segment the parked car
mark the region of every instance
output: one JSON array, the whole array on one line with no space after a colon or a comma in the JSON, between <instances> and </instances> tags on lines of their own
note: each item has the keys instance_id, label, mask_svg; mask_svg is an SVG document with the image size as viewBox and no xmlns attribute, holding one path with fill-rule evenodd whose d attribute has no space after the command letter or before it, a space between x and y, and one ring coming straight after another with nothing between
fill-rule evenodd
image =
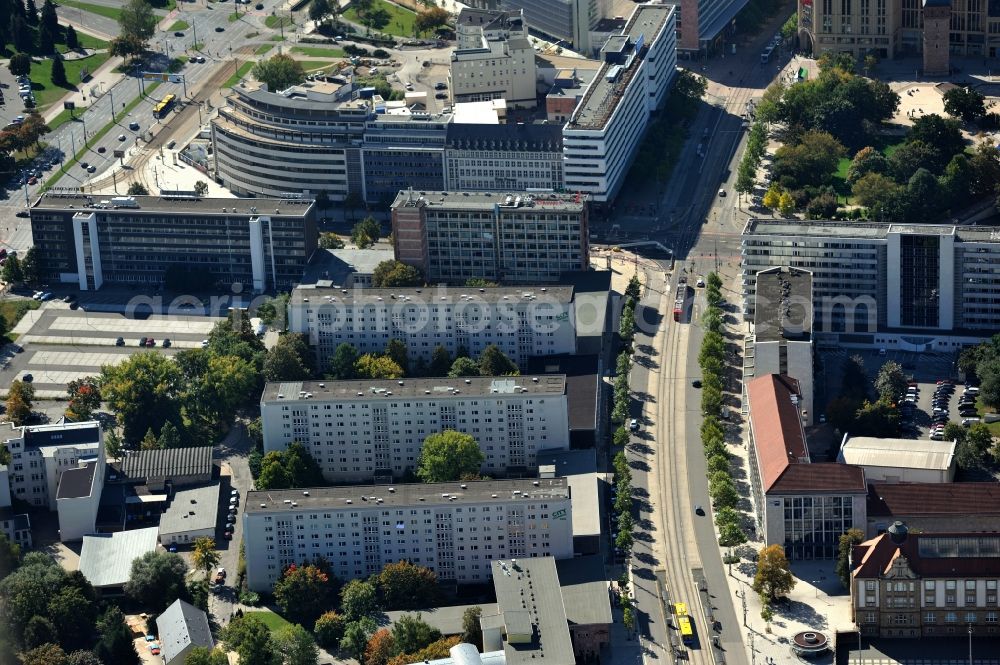
<instances>
[{"instance_id":1,"label":"parked car","mask_svg":"<svg viewBox=\"0 0 1000 665\"><path fill-rule=\"evenodd\" d=\"M185 33L181 31L175 31L174 34L175 37L184 37L185 35Z\"/></svg>"},{"instance_id":2,"label":"parked car","mask_svg":"<svg viewBox=\"0 0 1000 665\"><path fill-rule=\"evenodd\" d=\"M167 348L171 347L171 342L169 338L165 338L162 343L162 347Z\"/></svg>"},{"instance_id":3,"label":"parked car","mask_svg":"<svg viewBox=\"0 0 1000 665\"><path fill-rule=\"evenodd\" d=\"M33 376L31 373L27 373L22 376L22 381L28 383L32 383L33 381Z\"/></svg>"},{"instance_id":4,"label":"parked car","mask_svg":"<svg viewBox=\"0 0 1000 665\"><path fill-rule=\"evenodd\" d=\"M630 431L634 432L638 431L639 427L639 425L637 419L633 418L634 419L631 419L629 423L629 427Z\"/></svg>"},{"instance_id":5,"label":"parked car","mask_svg":"<svg viewBox=\"0 0 1000 665\"><path fill-rule=\"evenodd\" d=\"M148 338L146 342L146 346L149 347L155 347L156 343L154 338Z\"/></svg>"},{"instance_id":6,"label":"parked car","mask_svg":"<svg viewBox=\"0 0 1000 665\"><path fill-rule=\"evenodd\" d=\"M225 569L220 567L217 571L215 575L214 580L215 584L222 584L225 580L227 576L227 573Z\"/></svg>"},{"instance_id":7,"label":"parked car","mask_svg":"<svg viewBox=\"0 0 1000 665\"><path fill-rule=\"evenodd\" d=\"M121 134L117 137L120 142L124 142L126 140L126 136L125 134Z\"/></svg>"},{"instance_id":8,"label":"parked car","mask_svg":"<svg viewBox=\"0 0 1000 665\"><path fill-rule=\"evenodd\" d=\"M446 90L447 88L447 84L443 82L439 82L435 84L435 90Z\"/></svg>"},{"instance_id":9,"label":"parked car","mask_svg":"<svg viewBox=\"0 0 1000 665\"><path fill-rule=\"evenodd\" d=\"M117 346L124 346L125 342L123 337L120 336L116 339L115 344Z\"/></svg>"},{"instance_id":10,"label":"parked car","mask_svg":"<svg viewBox=\"0 0 1000 665\"><path fill-rule=\"evenodd\" d=\"M148 337L140 337L138 345L141 347L145 347L147 342Z\"/></svg>"},{"instance_id":11,"label":"parked car","mask_svg":"<svg viewBox=\"0 0 1000 665\"><path fill-rule=\"evenodd\" d=\"M39 298L40 301L45 302L52 299L54 295L50 292L44 292Z\"/></svg>"}]
</instances>

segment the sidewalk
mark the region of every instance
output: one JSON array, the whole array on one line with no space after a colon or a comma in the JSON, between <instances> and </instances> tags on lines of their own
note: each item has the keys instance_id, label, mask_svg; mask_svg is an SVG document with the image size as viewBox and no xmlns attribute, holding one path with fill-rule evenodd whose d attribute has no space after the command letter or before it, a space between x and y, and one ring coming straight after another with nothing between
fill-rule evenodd
<instances>
[{"instance_id":1,"label":"sidewalk","mask_svg":"<svg viewBox=\"0 0 1000 665\"><path fill-rule=\"evenodd\" d=\"M99 97L124 78L124 74L114 71L124 62L122 57L111 57L97 70L91 74L91 78L87 82L78 84L78 91L70 92L50 107L43 116L47 123L52 122L64 109L64 102L74 102L78 110L88 106L96 99L90 92L96 87L100 92Z\"/></svg>"}]
</instances>

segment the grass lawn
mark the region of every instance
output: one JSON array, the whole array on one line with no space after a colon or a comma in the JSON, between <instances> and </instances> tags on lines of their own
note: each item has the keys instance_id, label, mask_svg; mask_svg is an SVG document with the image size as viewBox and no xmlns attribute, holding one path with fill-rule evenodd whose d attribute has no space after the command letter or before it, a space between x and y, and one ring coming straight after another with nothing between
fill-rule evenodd
<instances>
[{"instance_id":1,"label":"grass lawn","mask_svg":"<svg viewBox=\"0 0 1000 665\"><path fill-rule=\"evenodd\" d=\"M77 34L79 46L85 49L103 50L109 48L109 43L96 37L79 32ZM57 44L57 50L62 53L69 51L65 44Z\"/></svg>"},{"instance_id":2,"label":"grass lawn","mask_svg":"<svg viewBox=\"0 0 1000 665\"><path fill-rule=\"evenodd\" d=\"M270 37L269 40L273 42L282 42L286 40L283 36L275 34Z\"/></svg>"},{"instance_id":3,"label":"grass lawn","mask_svg":"<svg viewBox=\"0 0 1000 665\"><path fill-rule=\"evenodd\" d=\"M6 330L11 330L29 310L37 310L40 306L40 302L28 299L20 299L16 300L6 300L0 301L0 315L4 320ZM9 333L6 336L9 341L13 341L17 337Z\"/></svg>"},{"instance_id":4,"label":"grass lawn","mask_svg":"<svg viewBox=\"0 0 1000 665\"><path fill-rule=\"evenodd\" d=\"M274 48L274 44L265 44L258 47L255 51L255 55L263 55L265 54Z\"/></svg>"},{"instance_id":5,"label":"grass lawn","mask_svg":"<svg viewBox=\"0 0 1000 665\"><path fill-rule=\"evenodd\" d=\"M64 162L61 169L54 174L44 185L43 191L53 187L65 173L69 169L77 163L77 158L70 156ZM101 129L91 136L88 142L81 149L77 154L82 154L116 126L115 122L111 121ZM126 115L139 105L144 98L141 96L136 98L131 102L122 110L121 115ZM157 81L146 83L145 88L146 96L151 96L152 94L161 83Z\"/></svg>"},{"instance_id":6,"label":"grass lawn","mask_svg":"<svg viewBox=\"0 0 1000 665\"><path fill-rule=\"evenodd\" d=\"M265 17L265 26L274 29L278 29L282 24L287 27L293 23L287 16L270 15L270 16Z\"/></svg>"},{"instance_id":7,"label":"grass lawn","mask_svg":"<svg viewBox=\"0 0 1000 665\"><path fill-rule=\"evenodd\" d=\"M374 0L373 7L384 9L391 18L382 31L388 34L406 37L412 37L414 33L414 24L417 13L383 0ZM363 21L358 17L356 9L352 6L342 14L349 21L359 24L364 25Z\"/></svg>"},{"instance_id":8,"label":"grass lawn","mask_svg":"<svg viewBox=\"0 0 1000 665\"><path fill-rule=\"evenodd\" d=\"M248 611L244 614L255 616L260 619L273 633L283 627L291 625L288 621L281 616L273 612L263 611Z\"/></svg>"},{"instance_id":9,"label":"grass lawn","mask_svg":"<svg viewBox=\"0 0 1000 665\"><path fill-rule=\"evenodd\" d=\"M33 89L37 105L40 110L44 109L62 97L80 82L82 69L86 69L92 74L111 57L106 53L99 53L79 60L64 60L64 66L69 87L65 88L57 86L51 83L52 59L46 59L32 64L30 74L33 84Z\"/></svg>"},{"instance_id":10,"label":"grass lawn","mask_svg":"<svg viewBox=\"0 0 1000 665\"><path fill-rule=\"evenodd\" d=\"M234 12L228 16L228 22L231 23L237 21L241 16L241 14L237 11L238 12Z\"/></svg>"},{"instance_id":11,"label":"grass lawn","mask_svg":"<svg viewBox=\"0 0 1000 665\"><path fill-rule=\"evenodd\" d=\"M249 61L243 63L238 67L236 72L222 85L223 89L232 87L238 84L241 79L248 74L255 64L254 62Z\"/></svg>"},{"instance_id":12,"label":"grass lawn","mask_svg":"<svg viewBox=\"0 0 1000 665\"><path fill-rule=\"evenodd\" d=\"M178 20L173 23L168 29L170 32L187 30L191 26L187 22L182 20Z\"/></svg>"},{"instance_id":13,"label":"grass lawn","mask_svg":"<svg viewBox=\"0 0 1000 665\"><path fill-rule=\"evenodd\" d=\"M311 57L328 58L343 58L347 56L341 48L329 48L306 46L296 46L291 49L293 53Z\"/></svg>"},{"instance_id":14,"label":"grass lawn","mask_svg":"<svg viewBox=\"0 0 1000 665\"><path fill-rule=\"evenodd\" d=\"M839 197L844 197L844 202L848 205L853 205L854 201L850 186L846 182L848 171L852 163L853 155L840 159L836 172L833 177L833 185ZM873 146L878 148L886 158L890 157L903 144L903 138L899 137L883 137L878 146Z\"/></svg>"},{"instance_id":15,"label":"grass lawn","mask_svg":"<svg viewBox=\"0 0 1000 665\"><path fill-rule=\"evenodd\" d=\"M312 72L317 70L321 70L330 67L332 63L327 61L299 61L303 68L307 72Z\"/></svg>"},{"instance_id":16,"label":"grass lawn","mask_svg":"<svg viewBox=\"0 0 1000 665\"><path fill-rule=\"evenodd\" d=\"M60 4L72 7L108 18L117 21L121 15L122 11L121 8L100 5L84 2L77 0L60 0Z\"/></svg>"},{"instance_id":17,"label":"grass lawn","mask_svg":"<svg viewBox=\"0 0 1000 665\"><path fill-rule=\"evenodd\" d=\"M78 107L73 111L67 110L65 109L58 114L51 122L47 123L51 130L54 131L59 127L66 123L71 121L74 116L78 116L84 112L87 107Z\"/></svg>"},{"instance_id":18,"label":"grass lawn","mask_svg":"<svg viewBox=\"0 0 1000 665\"><path fill-rule=\"evenodd\" d=\"M976 399L976 408L981 418L987 413L994 413L993 410L985 406L981 398ZM994 437L1000 437L1000 422L986 423L984 423Z\"/></svg>"}]
</instances>

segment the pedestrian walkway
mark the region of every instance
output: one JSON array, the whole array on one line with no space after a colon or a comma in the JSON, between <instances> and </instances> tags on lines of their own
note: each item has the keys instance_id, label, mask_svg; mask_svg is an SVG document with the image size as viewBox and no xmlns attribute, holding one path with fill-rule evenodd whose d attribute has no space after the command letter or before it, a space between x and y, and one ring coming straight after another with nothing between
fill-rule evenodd
<instances>
[{"instance_id":1,"label":"pedestrian walkway","mask_svg":"<svg viewBox=\"0 0 1000 665\"><path fill-rule=\"evenodd\" d=\"M115 70L124 63L122 57L111 57L91 75L87 82L79 84L77 90L68 93L46 111L43 117L47 123L52 122L64 109L64 102L73 102L78 110L91 105L95 99L103 95L107 90L111 90L125 75Z\"/></svg>"}]
</instances>

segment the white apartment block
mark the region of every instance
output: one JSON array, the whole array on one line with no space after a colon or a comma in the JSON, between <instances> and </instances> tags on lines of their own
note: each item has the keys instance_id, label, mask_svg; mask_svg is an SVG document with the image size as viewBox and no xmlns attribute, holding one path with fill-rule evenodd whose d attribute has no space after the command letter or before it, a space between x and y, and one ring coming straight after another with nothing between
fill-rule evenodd
<instances>
[{"instance_id":1,"label":"white apartment block","mask_svg":"<svg viewBox=\"0 0 1000 665\"><path fill-rule=\"evenodd\" d=\"M742 262L745 317L753 317L758 272L776 266L800 268L812 272L814 312L813 330L819 333L895 333L872 337L872 343L893 347L908 344L922 348L953 348L960 336L976 337L990 334L1000 327L1000 227L803 221L750 219L743 231Z\"/></svg>"},{"instance_id":2,"label":"white apartment block","mask_svg":"<svg viewBox=\"0 0 1000 665\"><path fill-rule=\"evenodd\" d=\"M421 378L398 380L364 380L267 383L261 401L264 452L281 451L294 441L305 445L329 482L361 482L379 478L397 477L416 469L425 437L446 430L456 430L475 437L485 458L481 472L490 475L504 475L511 469L524 470L535 466L538 450L569 448L568 404L565 375L505 377Z\"/></svg>"},{"instance_id":3,"label":"white apartment block","mask_svg":"<svg viewBox=\"0 0 1000 665\"><path fill-rule=\"evenodd\" d=\"M576 353L577 330L574 313L575 303L573 288L564 286L512 288L508 287L473 288L469 287L385 288L333 288L304 285L293 289L288 306L289 330L306 335L311 346L316 349L320 366L325 367L338 345L349 342L362 353L382 353L390 339L401 339L407 346L411 362L419 358L429 362L436 347L441 344L454 357L459 349L465 349L470 356L477 357L488 345L495 344L520 367L532 356Z\"/></svg>"},{"instance_id":4,"label":"white apartment block","mask_svg":"<svg viewBox=\"0 0 1000 665\"><path fill-rule=\"evenodd\" d=\"M601 50L602 65L563 130L565 188L569 191L588 193L597 202L612 201L617 195L645 133L651 113L660 107L667 95L676 72L675 6L644 4L636 7L621 33L610 37Z\"/></svg>"},{"instance_id":5,"label":"white apartment block","mask_svg":"<svg viewBox=\"0 0 1000 665\"><path fill-rule=\"evenodd\" d=\"M456 28L457 46L451 57L450 88L454 102L474 102L498 99L506 100L508 108L533 108L537 105L535 52L528 38L528 28L524 21L522 11L491 11L465 8L459 15Z\"/></svg>"},{"instance_id":6,"label":"white apartment block","mask_svg":"<svg viewBox=\"0 0 1000 665\"><path fill-rule=\"evenodd\" d=\"M505 283L537 283L557 282L563 272L587 270L589 263L587 197L574 194L522 193L417 192L407 190L399 193L391 207L395 259L419 268L429 283L446 282L461 284L472 278Z\"/></svg>"},{"instance_id":7,"label":"white apartment block","mask_svg":"<svg viewBox=\"0 0 1000 665\"><path fill-rule=\"evenodd\" d=\"M473 481L466 483L408 484L393 486L359 486L248 492L243 517L248 588L260 592L269 592L285 566L324 557L339 580L365 578L380 571L385 564L405 560L434 570L441 581L460 583L482 583L491 580L491 561L498 559L542 557L569 558L573 556L572 508L570 490L564 478L533 480Z\"/></svg>"},{"instance_id":8,"label":"white apartment block","mask_svg":"<svg viewBox=\"0 0 1000 665\"><path fill-rule=\"evenodd\" d=\"M12 497L52 511L57 511L57 490L61 476L67 470L81 468L81 462L105 462L103 433L99 422L90 421L86 422L17 427L11 426L12 434L5 438L5 445L12 455L8 471Z\"/></svg>"}]
</instances>

